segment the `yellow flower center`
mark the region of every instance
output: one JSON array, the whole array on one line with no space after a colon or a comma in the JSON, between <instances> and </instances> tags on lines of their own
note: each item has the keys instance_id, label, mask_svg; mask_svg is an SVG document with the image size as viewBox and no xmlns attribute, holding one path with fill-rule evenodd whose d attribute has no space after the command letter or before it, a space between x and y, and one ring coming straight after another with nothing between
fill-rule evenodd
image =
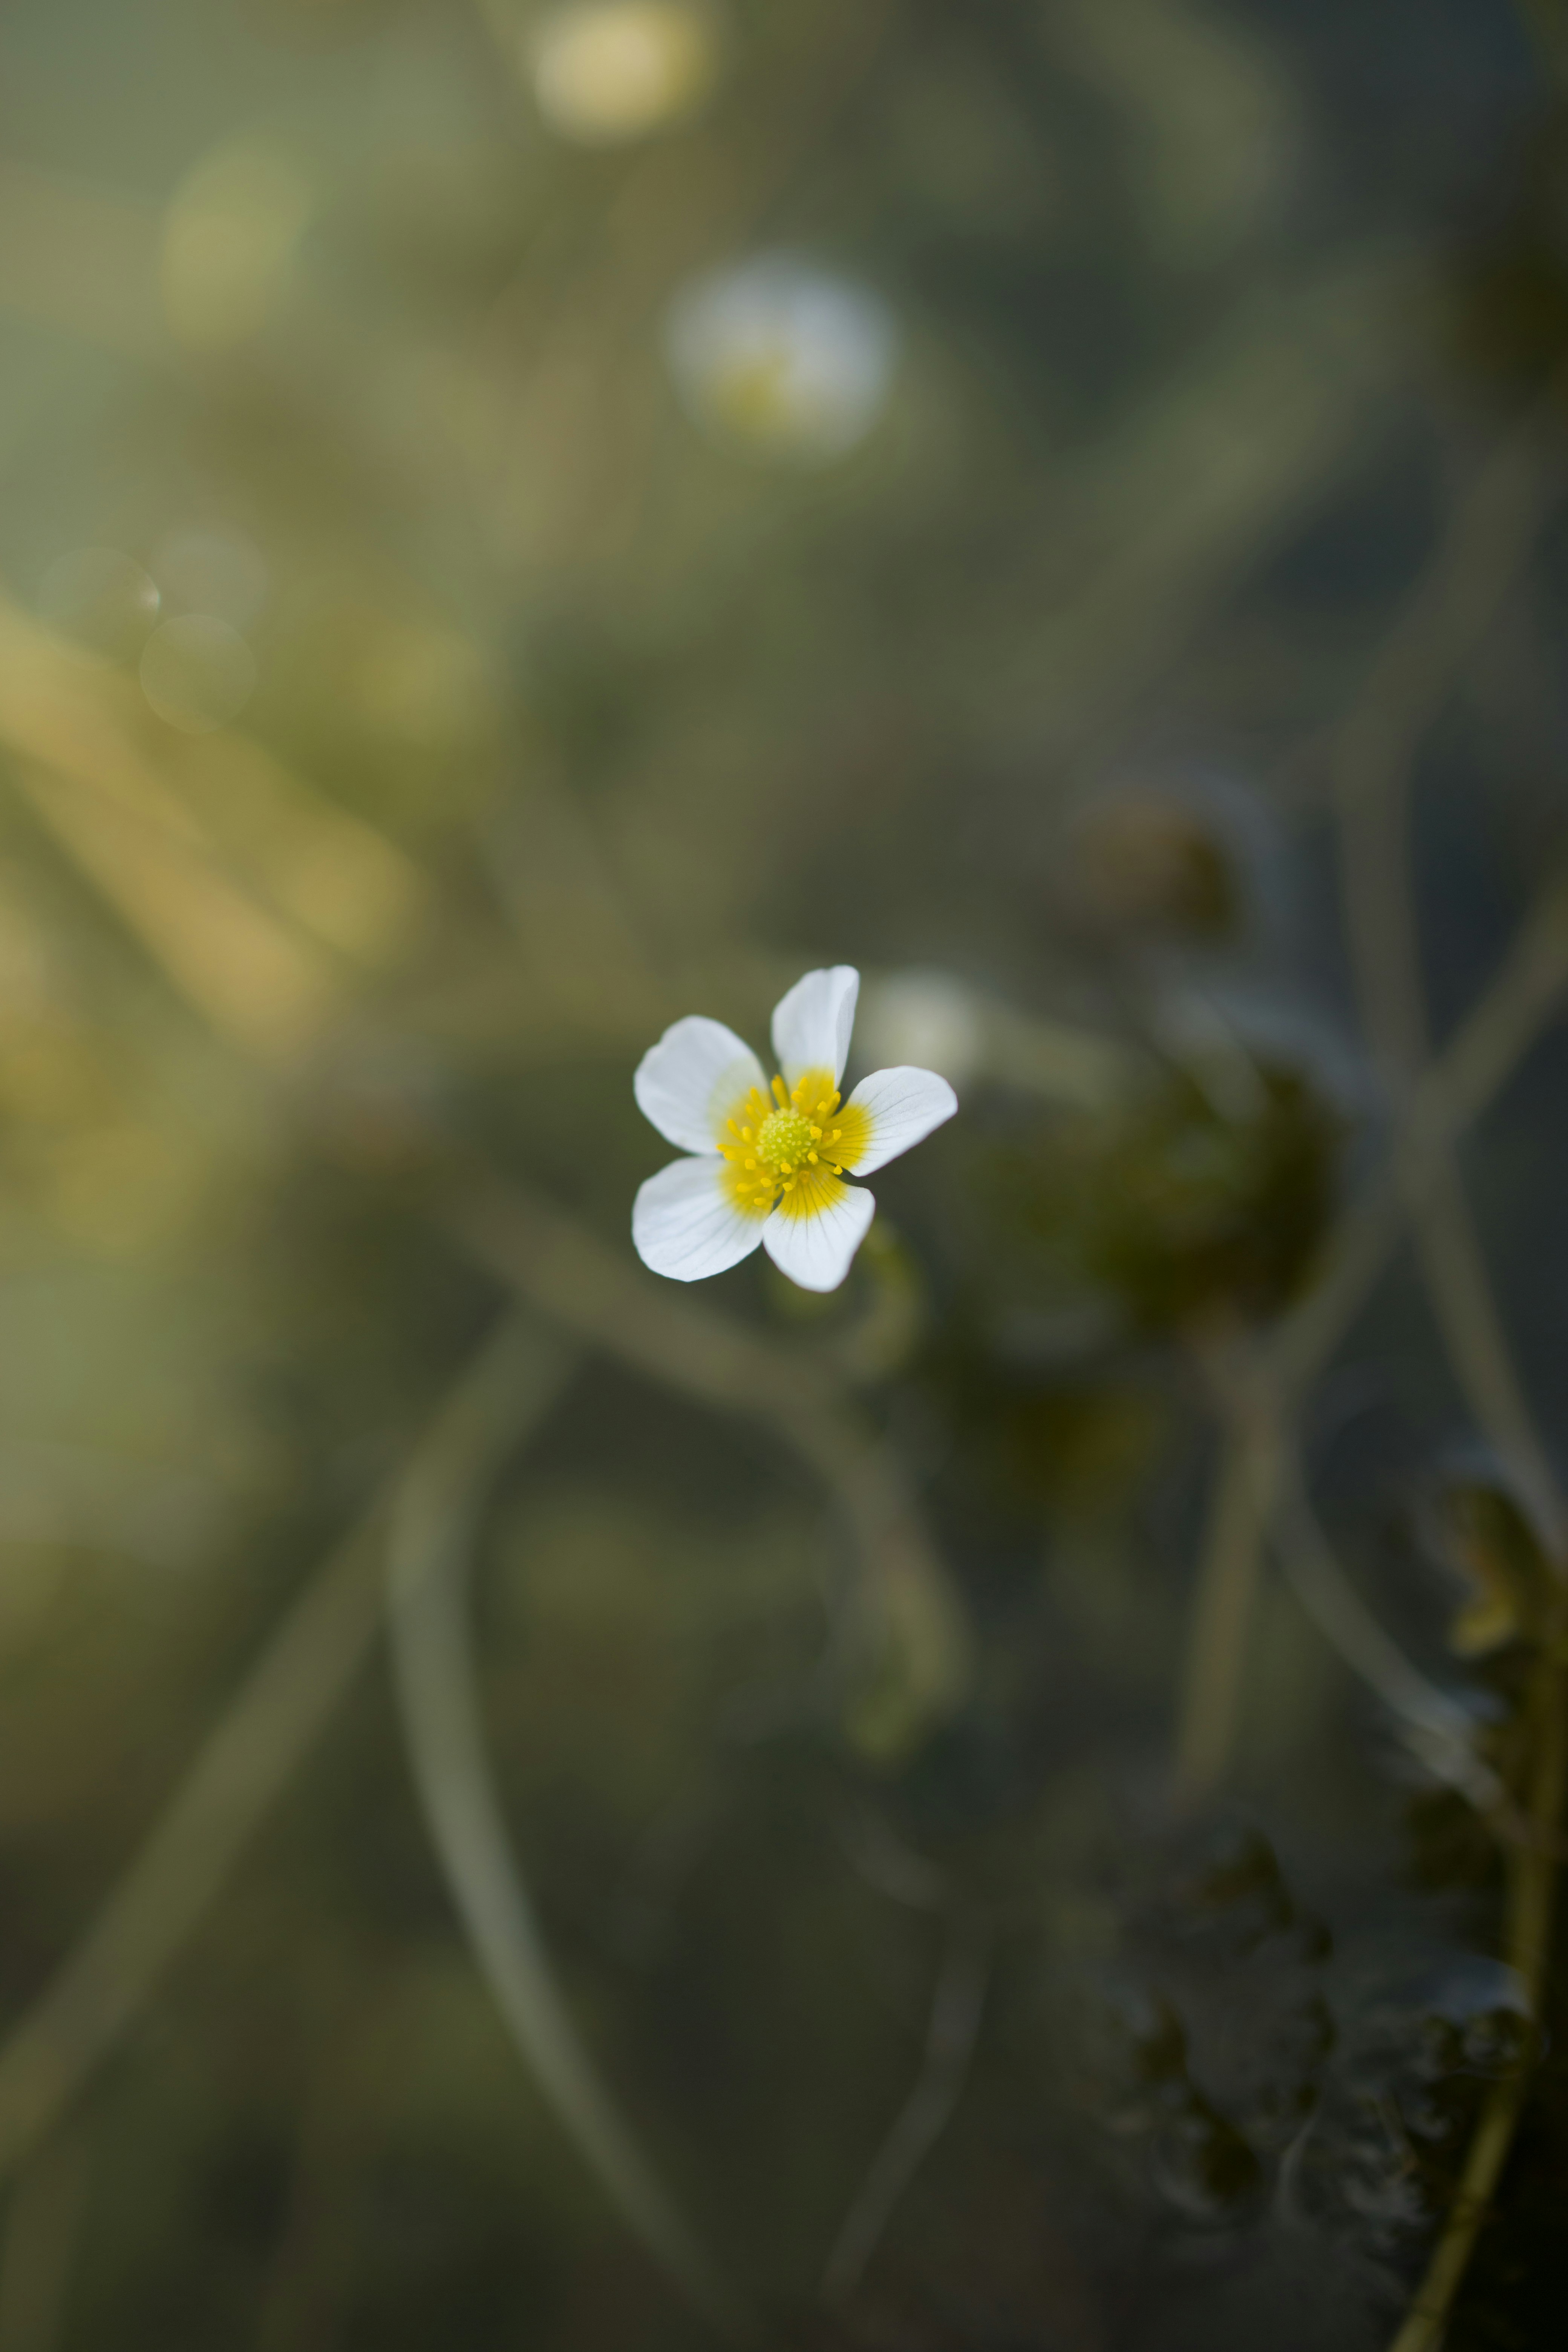
<instances>
[{"instance_id":1,"label":"yellow flower center","mask_svg":"<svg viewBox=\"0 0 1568 2352\"><path fill-rule=\"evenodd\" d=\"M800 1112L793 1109L773 1111L763 1122L756 1135L756 1156L761 1166L782 1178L790 1174L795 1167L807 1163L815 1143L822 1139L822 1129Z\"/></svg>"},{"instance_id":2,"label":"yellow flower center","mask_svg":"<svg viewBox=\"0 0 1568 2352\"><path fill-rule=\"evenodd\" d=\"M862 1109L844 1105L828 1069L805 1072L791 1093L777 1075L772 1081L772 1097L753 1087L725 1121L726 1139L719 1146L729 1164L729 1191L736 1204L749 1213L765 1217L776 1207L796 1218L818 1214L844 1192L840 1177L866 1150L870 1123Z\"/></svg>"}]
</instances>

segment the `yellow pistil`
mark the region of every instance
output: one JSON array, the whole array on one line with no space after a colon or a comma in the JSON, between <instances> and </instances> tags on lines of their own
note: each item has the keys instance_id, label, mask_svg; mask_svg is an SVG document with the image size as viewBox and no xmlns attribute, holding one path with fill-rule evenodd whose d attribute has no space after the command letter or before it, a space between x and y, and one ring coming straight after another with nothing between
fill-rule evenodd
<instances>
[{"instance_id":1,"label":"yellow pistil","mask_svg":"<svg viewBox=\"0 0 1568 2352\"><path fill-rule=\"evenodd\" d=\"M779 1075L771 1080L771 1095L754 1087L727 1118L720 1149L729 1164L728 1189L737 1206L749 1213L765 1217L776 1207L793 1219L818 1215L844 1192L841 1177L864 1153L870 1140L870 1121L864 1111L845 1105L828 1070L807 1071L791 1091Z\"/></svg>"}]
</instances>

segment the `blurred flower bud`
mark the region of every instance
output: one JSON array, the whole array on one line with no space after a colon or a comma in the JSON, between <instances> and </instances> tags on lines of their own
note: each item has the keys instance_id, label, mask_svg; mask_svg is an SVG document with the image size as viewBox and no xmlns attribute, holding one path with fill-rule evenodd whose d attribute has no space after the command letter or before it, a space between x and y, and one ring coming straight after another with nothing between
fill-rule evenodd
<instances>
[{"instance_id":1,"label":"blurred flower bud","mask_svg":"<svg viewBox=\"0 0 1568 2352\"><path fill-rule=\"evenodd\" d=\"M1238 883L1227 849L1204 811L1173 798L1150 793L1120 797L1087 811L1078 824L1069 887L1079 908L1096 929L1154 931L1212 939L1233 931L1241 908Z\"/></svg>"}]
</instances>

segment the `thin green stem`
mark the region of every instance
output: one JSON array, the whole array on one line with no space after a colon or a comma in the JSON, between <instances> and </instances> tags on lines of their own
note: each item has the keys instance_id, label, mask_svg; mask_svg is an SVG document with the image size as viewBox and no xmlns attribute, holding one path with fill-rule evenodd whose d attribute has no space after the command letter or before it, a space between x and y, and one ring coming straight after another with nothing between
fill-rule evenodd
<instances>
[{"instance_id":1,"label":"thin green stem","mask_svg":"<svg viewBox=\"0 0 1568 2352\"><path fill-rule=\"evenodd\" d=\"M1531 1696L1533 1754L1527 1814L1536 1835L1510 1849L1505 1955L1523 1985L1528 2011L1539 2033L1548 1962L1564 1796L1568 1787L1568 1675L1550 1645L1538 1662ZM1389 2352L1437 2352L1509 2156L1531 2082L1531 2068L1523 2063L1489 2092L1468 2150L1461 2180L1424 2279Z\"/></svg>"},{"instance_id":2,"label":"thin green stem","mask_svg":"<svg viewBox=\"0 0 1568 2352\"><path fill-rule=\"evenodd\" d=\"M512 1320L492 1350L459 1440L427 1459L404 1486L394 1517L388 1549L389 1628L401 1718L413 1772L429 1832L472 1950L511 2038L568 2134L626 2224L717 2331L733 2340L750 2332L605 2087L576 2030L553 1973L532 1904L506 1826L480 1721L466 1586L473 1539L490 1488L522 1430L537 1423L540 1402L557 1394L574 1355L531 1318Z\"/></svg>"},{"instance_id":3,"label":"thin green stem","mask_svg":"<svg viewBox=\"0 0 1568 2352\"><path fill-rule=\"evenodd\" d=\"M1413 1218L1417 1252L1450 1361L1462 1391L1540 1531L1549 1556L1561 1567L1568 1539L1568 1510L1514 1363L1469 1207L1451 1161L1434 1167L1430 1185L1415 1206Z\"/></svg>"},{"instance_id":4,"label":"thin green stem","mask_svg":"<svg viewBox=\"0 0 1568 2352\"><path fill-rule=\"evenodd\" d=\"M560 1211L478 1166L455 1166L442 1220L458 1244L556 1325L645 1376L715 1411L753 1417L773 1431L826 1486L845 1516L858 1568L844 1661L858 1690L848 1715L851 1732L867 1750L883 1760L906 1751L961 1705L973 1676L973 1643L965 1611L904 1480L900 1463L826 1351L773 1345L645 1277L626 1258Z\"/></svg>"},{"instance_id":5,"label":"thin green stem","mask_svg":"<svg viewBox=\"0 0 1568 2352\"><path fill-rule=\"evenodd\" d=\"M990 1936L984 1923L967 1911L957 1911L950 1918L935 1981L922 2059L915 2084L877 2153L835 2242L824 2276L823 2294L827 2303L843 2303L857 2288L910 2180L944 2132L962 2096L981 2024L990 1969Z\"/></svg>"},{"instance_id":6,"label":"thin green stem","mask_svg":"<svg viewBox=\"0 0 1568 2352\"><path fill-rule=\"evenodd\" d=\"M1495 618L1528 557L1556 491L1556 471L1533 416L1483 467L1458 507L1434 566L1384 647L1361 701L1342 730L1335 768L1343 891L1354 970L1365 1024L1397 1105L1406 1108L1430 1058L1417 919L1410 876L1407 837L1415 756L1423 735L1452 690L1455 670ZM1472 1412L1519 1488L1555 1557L1568 1533L1568 1514L1516 1370L1449 1143L1433 1139L1422 1182L1415 1184L1412 1155L1402 1155L1396 1165L1420 1259L1451 1362Z\"/></svg>"},{"instance_id":7,"label":"thin green stem","mask_svg":"<svg viewBox=\"0 0 1568 2352\"><path fill-rule=\"evenodd\" d=\"M1399 1122L1386 1165L1330 1237L1322 1279L1260 1345L1260 1363L1287 1402L1301 1399L1365 1302L1391 1256L1403 1229L1403 1203L1420 1200L1436 1167L1504 1087L1568 992L1568 888L1560 884L1548 887L1521 925L1499 972L1441 1055L1429 1065L1414 1089L1406 1116Z\"/></svg>"},{"instance_id":8,"label":"thin green stem","mask_svg":"<svg viewBox=\"0 0 1568 2352\"><path fill-rule=\"evenodd\" d=\"M1551 1537L1564 1527L1564 1511L1508 1350L1453 1164L1455 1066L1450 1057L1439 1077L1429 1072L1415 918L1405 858L1405 803L1415 748L1451 689L1455 670L1490 625L1527 556L1555 484L1537 419L1531 419L1483 467L1458 510L1436 559L1385 643L1360 699L1342 730L1335 763L1346 906L1356 971L1370 1034L1393 1083L1397 1126L1388 1176L1345 1222L1324 1284L1256 1353L1256 1368L1282 1421L1300 1399L1386 1263L1405 1217L1412 1220L1456 1370L1477 1416ZM1200 1562L1178 1712L1175 1780L1183 1801L1197 1801L1223 1778L1237 1721L1247 1632L1273 1500L1270 1469L1240 1412L1229 1417ZM1510 1011L1522 992L1535 1021L1563 982L1561 941L1543 958L1541 925L1533 920L1487 1004L1462 1031L1453 1054L1479 1062L1490 1086L1512 1065L1496 1035L1499 1001ZM1471 1077L1470 1116L1483 1092Z\"/></svg>"},{"instance_id":9,"label":"thin green stem","mask_svg":"<svg viewBox=\"0 0 1568 2352\"><path fill-rule=\"evenodd\" d=\"M80 1938L0 2046L0 2175L16 2169L51 2130L150 1998L186 1939L216 1898L268 1810L304 1759L370 1652L382 1614L382 1535L398 1484L462 1437L472 1385L486 1379L483 1350L456 1385L412 1451L405 1467L316 1571L267 1643L157 1821Z\"/></svg>"},{"instance_id":10,"label":"thin green stem","mask_svg":"<svg viewBox=\"0 0 1568 2352\"><path fill-rule=\"evenodd\" d=\"M1450 692L1454 669L1489 624L1525 562L1557 487L1534 419L1484 467L1457 513L1440 557L1389 645L1363 703L1343 732L1336 775L1344 893L1352 957L1366 1026L1399 1108L1406 1108L1430 1057L1407 836L1415 755L1423 734ZM1561 1575L1568 1513L1514 1364L1448 1138L1427 1139L1425 1169L1408 1150L1395 1163L1419 1257L1452 1368L1474 1415L1533 1515ZM1548 1948L1568 1738L1562 1670L1549 1644L1536 1673L1531 1706L1534 1766L1527 1815L1532 1837L1509 1849L1510 1900L1505 1946L1538 2028ZM1393 2352L1431 2352L1440 2340L1511 2145L1531 2078L1522 2066L1488 2095L1447 2224Z\"/></svg>"},{"instance_id":11,"label":"thin green stem","mask_svg":"<svg viewBox=\"0 0 1568 2352\"><path fill-rule=\"evenodd\" d=\"M1277 1433L1271 1412L1237 1407L1222 1419L1220 1453L1202 1549L1182 1680L1175 1750L1175 1787L1178 1804L1193 1806L1207 1797L1222 1779L1235 1739L1247 1642L1278 1471Z\"/></svg>"},{"instance_id":12,"label":"thin green stem","mask_svg":"<svg viewBox=\"0 0 1568 2352\"><path fill-rule=\"evenodd\" d=\"M0 2173L16 2168L53 2125L141 2009L197 1922L206 1912L266 1812L312 1744L368 1652L379 1617L377 1514L371 1515L335 1549L286 1615L153 1828L88 1930L12 2031L0 2052Z\"/></svg>"},{"instance_id":13,"label":"thin green stem","mask_svg":"<svg viewBox=\"0 0 1568 2352\"><path fill-rule=\"evenodd\" d=\"M1480 1814L1505 1834L1518 1832L1507 1790L1474 1752L1472 1718L1463 1705L1421 1674L1370 1611L1332 1551L1310 1502L1296 1445L1282 1438L1272 1539L1280 1570L1301 1607L1345 1663L1386 1707L1424 1764L1465 1795Z\"/></svg>"}]
</instances>

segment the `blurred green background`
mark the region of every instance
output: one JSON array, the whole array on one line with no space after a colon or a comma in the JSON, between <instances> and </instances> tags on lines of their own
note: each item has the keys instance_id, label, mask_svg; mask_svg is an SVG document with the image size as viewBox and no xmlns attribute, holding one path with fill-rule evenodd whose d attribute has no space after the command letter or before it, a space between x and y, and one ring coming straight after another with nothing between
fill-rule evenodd
<instances>
[{"instance_id":1,"label":"blurred green background","mask_svg":"<svg viewBox=\"0 0 1568 2352\"><path fill-rule=\"evenodd\" d=\"M662 2351L726 2340L838 2352L1422 2352L1552 2344L1567 2285L1568 2008L1550 1949L1564 1828L1564 1116L1568 13L1546 0L10 0L0 44L0 2351ZM877 1181L879 1222L843 1293L810 1299L757 1259L691 1294L637 1265L629 1202L669 1151L635 1110L630 1074L667 1023L700 1011L752 1037L803 970L847 961L864 974L854 1069L926 1063L955 1083L960 1118Z\"/></svg>"}]
</instances>

